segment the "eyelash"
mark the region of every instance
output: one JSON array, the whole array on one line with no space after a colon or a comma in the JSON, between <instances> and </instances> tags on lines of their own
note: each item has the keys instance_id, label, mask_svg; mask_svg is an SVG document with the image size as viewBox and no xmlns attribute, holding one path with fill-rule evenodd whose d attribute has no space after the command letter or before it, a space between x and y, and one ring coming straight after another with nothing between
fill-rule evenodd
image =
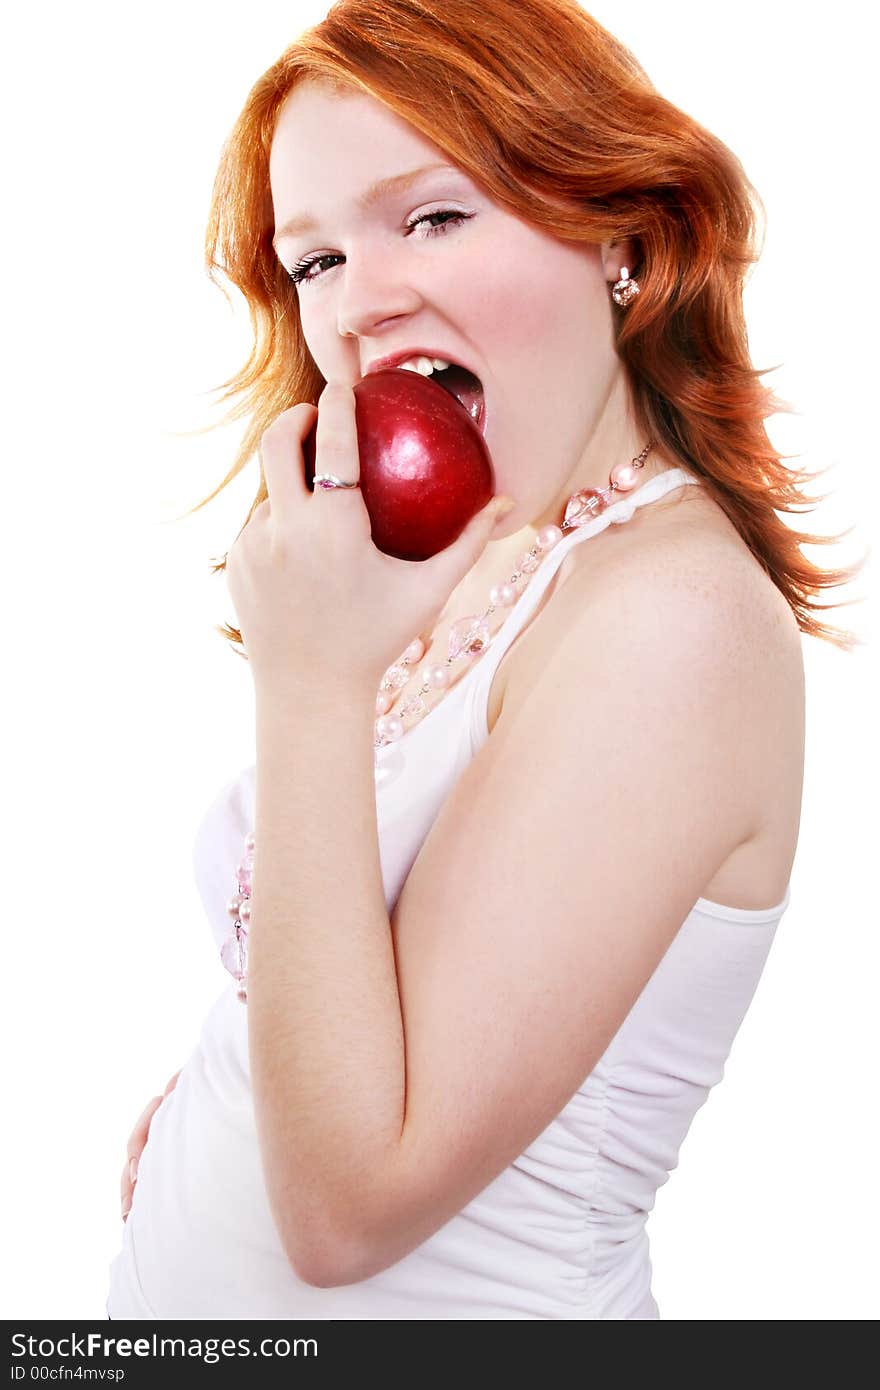
<instances>
[{"instance_id":1,"label":"eyelash","mask_svg":"<svg viewBox=\"0 0 880 1390\"><path fill-rule=\"evenodd\" d=\"M450 219L430 229L423 239L443 233L474 215L450 209L445 209L422 215L407 224L407 235L418 225L435 217L442 217ZM309 284L317 280L319 275L308 276L307 273L312 265L340 258L330 254L305 258L292 267L287 273L294 285Z\"/></svg>"}]
</instances>

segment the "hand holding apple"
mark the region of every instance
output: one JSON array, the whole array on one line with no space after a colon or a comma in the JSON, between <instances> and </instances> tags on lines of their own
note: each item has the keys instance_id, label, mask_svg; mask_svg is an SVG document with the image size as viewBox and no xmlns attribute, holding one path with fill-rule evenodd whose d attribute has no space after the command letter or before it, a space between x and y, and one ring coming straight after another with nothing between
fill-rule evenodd
<instances>
[{"instance_id":1,"label":"hand holding apple","mask_svg":"<svg viewBox=\"0 0 880 1390\"><path fill-rule=\"evenodd\" d=\"M426 560L456 541L467 523L491 498L494 491L494 474L489 453L479 425L459 399L437 381L410 370L391 368L369 374L354 385L361 492L371 522L373 543L381 552L402 560ZM303 442L307 486L314 487L316 431L314 426ZM464 394L464 370L453 367L442 375Z\"/></svg>"},{"instance_id":2,"label":"hand holding apple","mask_svg":"<svg viewBox=\"0 0 880 1390\"><path fill-rule=\"evenodd\" d=\"M288 706L326 710L336 698L347 711L358 693L374 696L385 670L416 636L429 634L450 594L474 566L494 532L504 498L492 494L491 470L479 430L458 403L431 382L399 370L382 374L393 377L391 399L399 405L399 388L411 401L414 390L449 403L461 437L471 441L472 452L452 453L446 433L437 436L444 450L439 456L425 446L424 414L380 416L376 451L364 447L359 431L357 387L327 383L316 406L305 401L276 416L261 437L260 451L267 496L254 510L226 557L226 576L258 696ZM409 528L403 541L423 557L416 561L384 553L373 540L374 520L365 502L366 486L329 491L308 486L305 453L306 438L315 430L315 454L322 470L359 482L370 466L388 462L390 472L376 471L377 486L371 496L380 524L384 522ZM364 395L382 404L377 372ZM394 509L398 486L410 503ZM413 495L434 504L421 513Z\"/></svg>"}]
</instances>

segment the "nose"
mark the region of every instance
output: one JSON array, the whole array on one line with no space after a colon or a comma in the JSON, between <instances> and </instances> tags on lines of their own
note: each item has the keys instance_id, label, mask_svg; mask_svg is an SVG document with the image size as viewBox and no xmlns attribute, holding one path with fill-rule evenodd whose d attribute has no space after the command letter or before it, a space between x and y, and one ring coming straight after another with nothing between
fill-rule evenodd
<instances>
[{"instance_id":1,"label":"nose","mask_svg":"<svg viewBox=\"0 0 880 1390\"><path fill-rule=\"evenodd\" d=\"M396 272L391 257L376 257L370 264L366 257L359 261L351 255L342 268L341 285L337 308L337 328L340 336L370 339L387 331L392 331L419 309L422 301L417 289L405 279L400 267Z\"/></svg>"}]
</instances>

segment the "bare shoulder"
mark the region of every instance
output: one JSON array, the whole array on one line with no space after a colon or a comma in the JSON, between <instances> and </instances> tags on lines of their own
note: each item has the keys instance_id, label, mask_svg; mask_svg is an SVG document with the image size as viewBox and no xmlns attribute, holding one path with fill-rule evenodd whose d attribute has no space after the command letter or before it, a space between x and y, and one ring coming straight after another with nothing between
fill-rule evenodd
<instances>
[{"instance_id":1,"label":"bare shoulder","mask_svg":"<svg viewBox=\"0 0 880 1390\"><path fill-rule=\"evenodd\" d=\"M687 487L659 504L639 510L626 524L612 526L569 553L560 571L564 581L543 615L540 645L543 659L578 633L581 645L589 642L592 626L622 619L624 606L629 620L643 615L650 624L699 620L703 633L716 626L719 640L726 639L734 661L731 675L737 684L750 684L759 676L775 682L786 670L796 688L803 676L800 632L789 604L723 512L700 488ZM512 666L505 699L515 701L533 684L538 672L524 644L522 668Z\"/></svg>"},{"instance_id":2,"label":"bare shoulder","mask_svg":"<svg viewBox=\"0 0 880 1390\"><path fill-rule=\"evenodd\" d=\"M699 614L702 630L712 632L716 657L727 662L725 672L733 694L753 703L758 696L762 706L797 703L803 683L802 636L789 604L721 508L696 487L687 488L687 504L658 515L655 526L640 537L633 533L625 567L630 579L623 578L623 554L607 565L605 603L613 602L613 589L624 582L631 602L656 615L660 606L668 606L671 618L682 620Z\"/></svg>"},{"instance_id":3,"label":"bare shoulder","mask_svg":"<svg viewBox=\"0 0 880 1390\"><path fill-rule=\"evenodd\" d=\"M645 703L661 688L687 712L696 737L700 722L718 739L724 729L732 747L718 750L718 766L735 769L735 781L725 778L725 799L737 802L743 837L704 887L702 896L739 908L765 907L780 901L795 855L799 825L804 762L804 678L801 634L789 604L721 509L697 488L687 488L688 502L642 509L625 524L611 527L572 551L564 584L546 610L543 631L521 649L518 666L512 665L504 698L504 715L527 707L529 694L551 669L575 683L594 681L599 675L638 683ZM716 721L721 706L727 718Z\"/></svg>"},{"instance_id":4,"label":"bare shoulder","mask_svg":"<svg viewBox=\"0 0 880 1390\"><path fill-rule=\"evenodd\" d=\"M667 509L635 516L626 526L613 528L618 547L608 546L591 576L583 569L577 579L581 599L588 602L591 591L602 605L613 601L615 591L624 585L629 603L642 604L646 611L656 615L661 604L701 609L732 636L747 640L742 676L746 677L759 659L800 657L800 633L790 606L722 509L698 488L686 488Z\"/></svg>"}]
</instances>

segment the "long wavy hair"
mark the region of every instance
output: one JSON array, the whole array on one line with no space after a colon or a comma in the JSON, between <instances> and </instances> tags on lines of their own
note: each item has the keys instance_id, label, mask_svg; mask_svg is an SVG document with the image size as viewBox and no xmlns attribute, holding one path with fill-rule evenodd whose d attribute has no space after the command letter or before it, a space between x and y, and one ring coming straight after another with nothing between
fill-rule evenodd
<instances>
[{"instance_id":1,"label":"long wavy hair","mask_svg":"<svg viewBox=\"0 0 880 1390\"><path fill-rule=\"evenodd\" d=\"M205 507L258 453L262 433L280 412L301 401L316 403L325 383L303 340L296 289L273 249L274 220L269 177L270 150L279 107L304 79L373 96L411 124L514 214L558 238L582 244L632 238L640 253L630 272L642 289L628 307L615 312L616 352L626 368L636 420L641 430L680 457L702 481L789 604L802 631L849 650L862 640L821 620L822 611L837 604L817 603L819 592L849 583L864 563L823 570L804 556L802 546L832 545L842 537L800 533L778 514L811 511L818 502L803 495L812 475L793 467L772 446L763 421L789 405L775 396L750 361L742 295L748 269L760 256L755 233L766 221L764 206L736 156L720 140L658 93L633 55L574 0L337 0L321 22L303 32L253 86L220 154L205 237L208 278L226 294L217 272L242 291L249 309L254 343L244 367L214 390L239 401L210 430L246 416L248 423L232 466L219 486L185 515ZM241 648L241 632L227 624L214 630ZM259 489L244 525L267 494L261 469ZM225 557L212 563L212 574L225 569Z\"/></svg>"}]
</instances>

